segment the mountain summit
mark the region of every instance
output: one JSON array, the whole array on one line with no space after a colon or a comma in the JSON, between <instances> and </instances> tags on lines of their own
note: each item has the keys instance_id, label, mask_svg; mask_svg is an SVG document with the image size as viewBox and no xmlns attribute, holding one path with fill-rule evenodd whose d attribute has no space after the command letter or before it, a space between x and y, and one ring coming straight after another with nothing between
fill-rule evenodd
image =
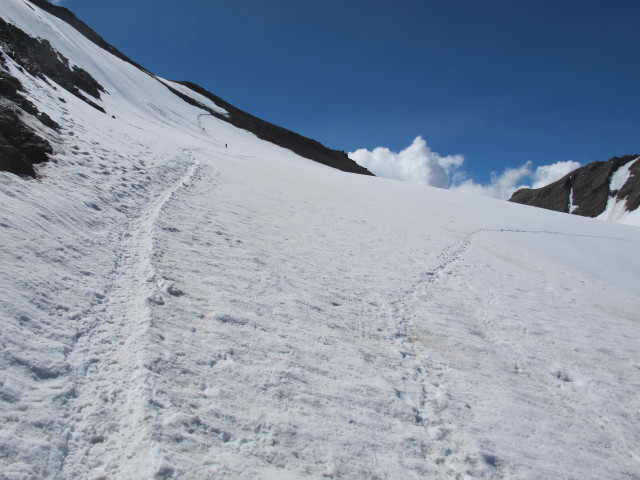
<instances>
[{"instance_id":1,"label":"mountain summit","mask_svg":"<svg viewBox=\"0 0 640 480\"><path fill-rule=\"evenodd\" d=\"M41 1L1 0L0 153L5 170L0 175L0 480L213 479L638 478L640 339L640 229L516 204L349 172L342 154L247 115L194 85L156 77L108 46L70 13Z\"/></svg>"}]
</instances>

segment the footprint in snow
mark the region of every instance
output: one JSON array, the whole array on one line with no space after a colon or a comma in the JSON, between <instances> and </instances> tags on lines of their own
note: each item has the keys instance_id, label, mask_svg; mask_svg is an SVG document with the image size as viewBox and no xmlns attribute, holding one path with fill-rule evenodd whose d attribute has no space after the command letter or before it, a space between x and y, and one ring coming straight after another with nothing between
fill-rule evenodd
<instances>
[{"instance_id":1,"label":"footprint in snow","mask_svg":"<svg viewBox=\"0 0 640 480\"><path fill-rule=\"evenodd\" d=\"M184 292L178 288L174 285L170 285L166 290L168 294L175 297L179 297L184 295Z\"/></svg>"}]
</instances>

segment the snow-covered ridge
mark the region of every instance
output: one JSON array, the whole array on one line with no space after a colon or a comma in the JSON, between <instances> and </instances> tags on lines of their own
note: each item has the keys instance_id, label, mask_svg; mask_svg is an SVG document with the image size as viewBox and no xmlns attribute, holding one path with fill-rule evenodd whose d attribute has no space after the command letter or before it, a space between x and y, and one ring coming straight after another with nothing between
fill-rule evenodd
<instances>
[{"instance_id":1,"label":"snow-covered ridge","mask_svg":"<svg viewBox=\"0 0 640 480\"><path fill-rule=\"evenodd\" d=\"M150 117L152 122L179 121L186 103L190 106L205 110L237 127L250 131L260 138L291 150L304 157L340 170L369 175L368 171L348 158L345 153L330 149L311 139L306 138L253 116L234 107L219 99L222 104L212 100L215 96L198 86L187 82L169 82L157 77L123 55L108 44L65 9L42 3L43 0L21 0L8 2L4 11L6 20L19 26L29 35L55 43L58 32L64 31L66 43L60 45L59 53L74 60L78 66L87 71L109 92L116 92L99 105L108 115L120 118L117 112L128 105L140 107L137 112L125 112L134 125L137 119ZM59 16L54 16L40 9L37 5L44 5L48 11L58 12ZM83 33L71 27L68 22L81 25ZM175 98L170 99L162 89L169 89ZM28 20L35 13L40 21ZM115 78L119 83L113 84Z\"/></svg>"},{"instance_id":2,"label":"snow-covered ridge","mask_svg":"<svg viewBox=\"0 0 640 480\"><path fill-rule=\"evenodd\" d=\"M203 105L211 109L215 112L225 116L229 116L229 112L216 104L208 98L190 89L179 83L156 77L161 81L172 88L202 104Z\"/></svg>"},{"instance_id":3,"label":"snow-covered ridge","mask_svg":"<svg viewBox=\"0 0 640 480\"><path fill-rule=\"evenodd\" d=\"M389 180L344 173L305 159L210 114L182 100L149 74L95 46L66 23L20 0L0 2L1 17L42 38L105 86L104 115L64 89L12 67L34 104L60 125L58 133L46 133L55 149L53 161L39 168L40 179L28 181L0 171L0 460L1 480L101 478L149 479L506 478L634 478L640 474L638 415L640 311L640 229L568 215Z\"/></svg>"}]
</instances>

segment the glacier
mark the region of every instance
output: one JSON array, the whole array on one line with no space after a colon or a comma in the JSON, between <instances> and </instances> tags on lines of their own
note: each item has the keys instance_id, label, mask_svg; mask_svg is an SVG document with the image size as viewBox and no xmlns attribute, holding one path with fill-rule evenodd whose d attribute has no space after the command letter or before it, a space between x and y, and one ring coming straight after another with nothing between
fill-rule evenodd
<instances>
[{"instance_id":1,"label":"glacier","mask_svg":"<svg viewBox=\"0 0 640 480\"><path fill-rule=\"evenodd\" d=\"M39 167L37 180L0 172L0 283L3 293L0 303L0 479L198 479L639 478L640 468L640 229L397 181L340 172L265 141L191 105L167 89L166 84L222 113L223 109L183 85L155 77L94 44L64 21L23 0L2 0L0 16L32 36L48 40L54 48L92 75L105 89L99 111L54 83L30 75L9 58L6 67L27 89L31 100L61 126L59 133L34 124L55 148L52 161Z\"/></svg>"}]
</instances>

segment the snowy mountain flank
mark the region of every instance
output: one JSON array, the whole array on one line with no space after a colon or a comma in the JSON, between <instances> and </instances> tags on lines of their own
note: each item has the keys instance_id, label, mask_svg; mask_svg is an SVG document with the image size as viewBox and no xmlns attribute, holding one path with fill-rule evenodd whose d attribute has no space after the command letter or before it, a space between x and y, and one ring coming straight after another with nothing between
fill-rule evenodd
<instances>
[{"instance_id":1,"label":"snowy mountain flank","mask_svg":"<svg viewBox=\"0 0 640 480\"><path fill-rule=\"evenodd\" d=\"M198 86L188 82L168 82L156 77L109 45L85 24L80 21L68 9L55 6L44 0L28 0L72 26L87 39L155 79L184 101L200 109L200 117L207 115L214 116L253 133L260 138L289 149L302 156L341 170L356 173L371 175L367 170L349 159L346 153L329 149L317 142L257 118L236 108ZM71 65L64 55L52 48L48 40L35 38L12 25L0 20L0 41L12 60L31 74L46 81L51 80L101 112L107 113L98 101L106 90L78 65ZM4 69L0 74L0 93L28 114L34 115L49 128L58 129L58 124L53 123L21 94L24 89L19 80ZM46 155L51 153L50 144L33 154L30 150L20 157L13 150L0 161L0 170L35 176L32 164L46 161ZM11 121L0 123L0 135L4 136L3 146L15 147L19 151L24 150L25 143L30 146L34 141L24 139L24 125L19 133L13 125L22 123L15 116L14 108L4 104L0 109L0 113L11 117ZM64 98L60 97L58 101L65 103ZM1 56L1 63L6 63Z\"/></svg>"},{"instance_id":2,"label":"snowy mountain flank","mask_svg":"<svg viewBox=\"0 0 640 480\"><path fill-rule=\"evenodd\" d=\"M510 201L552 210L638 226L640 226L640 155L626 155L619 157L614 157L605 162L593 162L577 169L551 184L537 189L524 188L514 192Z\"/></svg>"},{"instance_id":3,"label":"snowy mountain flank","mask_svg":"<svg viewBox=\"0 0 640 480\"><path fill-rule=\"evenodd\" d=\"M217 479L640 478L640 228L369 176L341 171L330 166L350 167L345 155L246 115L192 84L159 79L116 51L65 10L39 0L1 0L0 158L15 170L0 172L0 347L0 479Z\"/></svg>"}]
</instances>

